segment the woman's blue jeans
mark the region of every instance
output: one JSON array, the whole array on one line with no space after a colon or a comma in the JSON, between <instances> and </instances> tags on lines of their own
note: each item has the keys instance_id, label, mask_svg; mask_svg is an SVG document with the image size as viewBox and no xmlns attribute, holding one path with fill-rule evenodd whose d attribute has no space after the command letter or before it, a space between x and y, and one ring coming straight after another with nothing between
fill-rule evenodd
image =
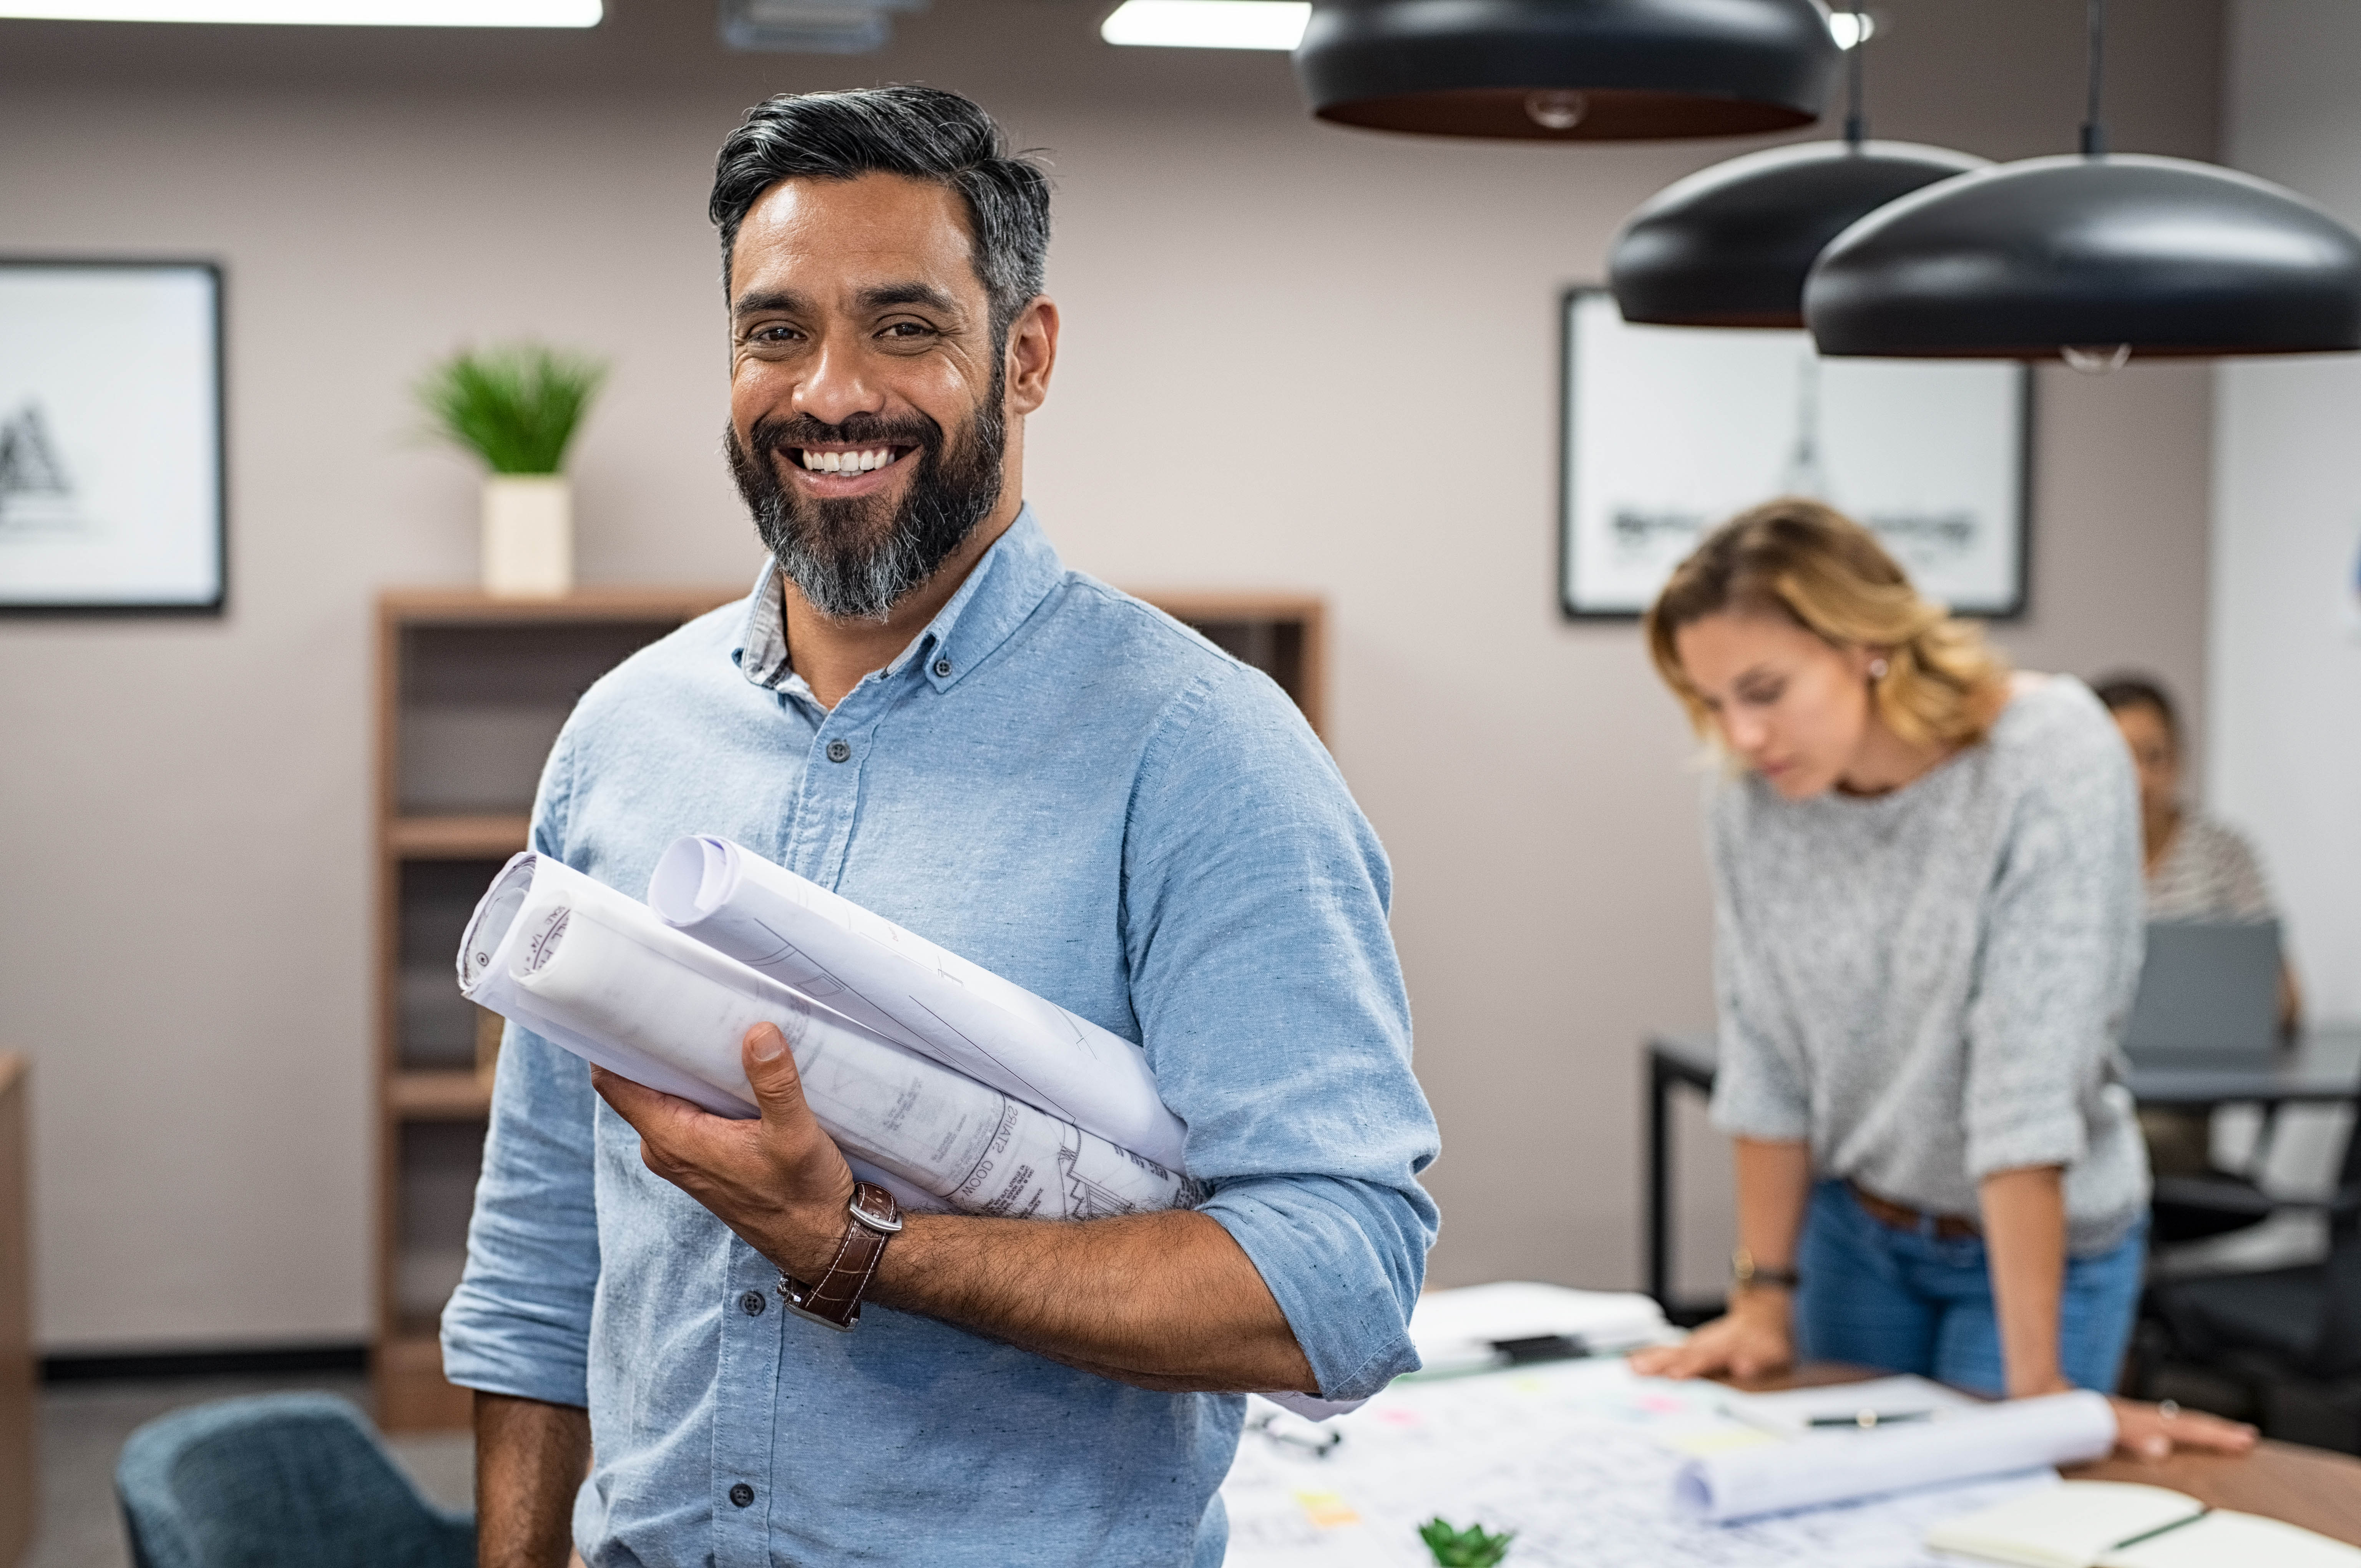
<instances>
[{"instance_id":1,"label":"woman's blue jeans","mask_svg":"<svg viewBox=\"0 0 2361 1568\"><path fill-rule=\"evenodd\" d=\"M1916 1232L1894 1229L1865 1212L1843 1181L1831 1179L1815 1184L1795 1264L1801 1280L1795 1302L1795 1349L1800 1360L1833 1361L1925 1376L1960 1387L1995 1394L2005 1391L2004 1364L1984 1245L1981 1238L1938 1239L1927 1221ZM2114 1391L2142 1287L2147 1220L2144 1213L2125 1239L2105 1254L2068 1260L2061 1303L2060 1365L2063 1375L2078 1387Z\"/></svg>"}]
</instances>

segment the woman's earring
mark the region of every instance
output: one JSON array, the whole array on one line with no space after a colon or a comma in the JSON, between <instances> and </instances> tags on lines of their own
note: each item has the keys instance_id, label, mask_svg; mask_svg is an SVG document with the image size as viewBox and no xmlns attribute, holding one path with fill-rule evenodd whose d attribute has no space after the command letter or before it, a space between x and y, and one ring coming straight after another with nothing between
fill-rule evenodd
<instances>
[{"instance_id":1,"label":"woman's earring","mask_svg":"<svg viewBox=\"0 0 2361 1568\"><path fill-rule=\"evenodd\" d=\"M1881 657L1872 659L1868 665L1868 674L1872 681L1881 680L1886 675L1888 669L1888 661Z\"/></svg>"}]
</instances>

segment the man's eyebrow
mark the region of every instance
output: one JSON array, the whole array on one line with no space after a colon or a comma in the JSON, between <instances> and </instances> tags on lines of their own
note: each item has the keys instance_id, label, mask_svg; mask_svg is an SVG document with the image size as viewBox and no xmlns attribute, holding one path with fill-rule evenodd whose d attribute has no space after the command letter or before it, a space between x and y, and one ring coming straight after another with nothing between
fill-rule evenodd
<instances>
[{"instance_id":1,"label":"man's eyebrow","mask_svg":"<svg viewBox=\"0 0 2361 1568\"><path fill-rule=\"evenodd\" d=\"M788 290L769 290L751 292L740 297L732 305L732 317L737 318L770 311L796 312L808 308L804 296Z\"/></svg>"},{"instance_id":2,"label":"man's eyebrow","mask_svg":"<svg viewBox=\"0 0 2361 1568\"><path fill-rule=\"evenodd\" d=\"M862 306L872 311L904 305L923 305L946 313L957 313L957 302L947 292L930 284L913 281L878 286L862 291L859 297Z\"/></svg>"}]
</instances>

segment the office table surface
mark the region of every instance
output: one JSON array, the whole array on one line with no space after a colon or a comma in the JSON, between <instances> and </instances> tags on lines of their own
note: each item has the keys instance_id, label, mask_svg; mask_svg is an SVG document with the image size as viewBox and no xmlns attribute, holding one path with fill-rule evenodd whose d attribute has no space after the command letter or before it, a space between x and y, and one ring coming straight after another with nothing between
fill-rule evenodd
<instances>
[{"instance_id":1,"label":"office table surface","mask_svg":"<svg viewBox=\"0 0 2361 1568\"><path fill-rule=\"evenodd\" d=\"M2361 1547L2361 1459L2299 1445L2266 1441L2246 1455L2178 1453L2159 1462L2117 1457L2060 1469L2068 1478L2140 1483L2183 1492L2209 1507L2270 1517ZM1825 1365L1803 1366L1775 1376L1730 1383L1752 1391L1841 1384L1879 1375L1861 1368Z\"/></svg>"},{"instance_id":2,"label":"office table surface","mask_svg":"<svg viewBox=\"0 0 2361 1568\"><path fill-rule=\"evenodd\" d=\"M2199 1052L2166 1058L2147 1056L2131 1060L2128 1085L2136 1100L2144 1104L2210 1105L2231 1102L2291 1102L2347 1100L2361 1091L2361 1028L2339 1027L2302 1031L2293 1046L2261 1059L2216 1057ZM1709 1087L1718 1065L1718 1047L1710 1034L1686 1034L1654 1036L1648 1043L1652 1054L1678 1077L1700 1088Z\"/></svg>"}]
</instances>

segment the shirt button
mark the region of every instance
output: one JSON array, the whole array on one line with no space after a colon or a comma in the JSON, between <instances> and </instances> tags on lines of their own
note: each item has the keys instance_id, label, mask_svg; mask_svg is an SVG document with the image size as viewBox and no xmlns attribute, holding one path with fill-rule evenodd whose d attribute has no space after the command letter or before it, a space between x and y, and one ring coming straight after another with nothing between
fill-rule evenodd
<instances>
[{"instance_id":1,"label":"shirt button","mask_svg":"<svg viewBox=\"0 0 2361 1568\"><path fill-rule=\"evenodd\" d=\"M954 665L948 658L936 660L932 672L939 677L949 677L953 672Z\"/></svg>"},{"instance_id":2,"label":"shirt button","mask_svg":"<svg viewBox=\"0 0 2361 1568\"><path fill-rule=\"evenodd\" d=\"M759 1316L765 1310L766 1303L763 1294L753 1291L748 1291L741 1296L740 1303L744 1313L751 1317Z\"/></svg>"},{"instance_id":3,"label":"shirt button","mask_svg":"<svg viewBox=\"0 0 2361 1568\"><path fill-rule=\"evenodd\" d=\"M728 1494L729 1498L734 1506L742 1508L751 1505L754 1498L754 1490L751 1485L742 1482L732 1485Z\"/></svg>"},{"instance_id":4,"label":"shirt button","mask_svg":"<svg viewBox=\"0 0 2361 1568\"><path fill-rule=\"evenodd\" d=\"M840 738L829 741L826 749L826 754L830 762L840 763L847 762L851 754L850 743Z\"/></svg>"}]
</instances>

